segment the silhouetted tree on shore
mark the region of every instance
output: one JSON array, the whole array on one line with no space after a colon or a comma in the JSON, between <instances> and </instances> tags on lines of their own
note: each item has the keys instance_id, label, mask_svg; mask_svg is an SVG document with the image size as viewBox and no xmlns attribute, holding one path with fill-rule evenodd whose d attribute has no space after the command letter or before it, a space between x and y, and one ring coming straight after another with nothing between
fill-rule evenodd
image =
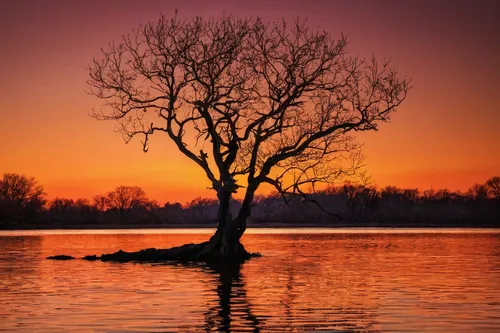
<instances>
[{"instance_id":1,"label":"silhouetted tree on shore","mask_svg":"<svg viewBox=\"0 0 500 333\"><path fill-rule=\"evenodd\" d=\"M65 198L56 197L49 202L48 207L48 213L51 221L57 223L73 225L80 223L95 223L97 215L97 208L90 204L89 200L82 198L76 200Z\"/></svg>"},{"instance_id":2,"label":"silhouetted tree on shore","mask_svg":"<svg viewBox=\"0 0 500 333\"><path fill-rule=\"evenodd\" d=\"M500 177L496 176L489 179L485 183L488 193L489 196L495 199L500 199Z\"/></svg>"},{"instance_id":3,"label":"silhouetted tree on shore","mask_svg":"<svg viewBox=\"0 0 500 333\"><path fill-rule=\"evenodd\" d=\"M34 218L39 211L41 211L45 203L43 187L39 185L34 178L12 173L4 173L0 181L0 224L5 224L5 223L26 221Z\"/></svg>"},{"instance_id":4,"label":"silhouetted tree on shore","mask_svg":"<svg viewBox=\"0 0 500 333\"><path fill-rule=\"evenodd\" d=\"M311 200L306 200L302 197L286 194L286 201L281 200L283 195L276 191L266 195L256 195L253 201L254 210L249 222L251 226L266 224L272 226L281 224L320 225L332 227L351 226L424 227L500 227L500 207L497 197L491 189L492 180L500 178L494 176L482 184L475 184L465 192L455 192L444 189L433 189L422 191L389 186L379 189L373 186L349 183L339 186L332 186L309 194ZM3 218L8 213L9 219L2 220L2 227L10 228L40 227L44 228L75 227L84 228L98 226L102 227L131 226L172 225L187 226L192 225L212 227L217 222L218 210L218 200L211 198L196 198L183 205L179 203L167 203L161 206L154 200L139 200L142 204L134 206L125 220L121 221L117 208L111 208L106 195L95 195L92 202L83 198L75 200L68 198L56 197L45 204L43 197L26 206L28 210L14 216L8 212L20 212L8 209L3 195L0 210ZM241 200L231 200L231 210L236 213L241 207ZM326 207L337 215L327 212L321 207Z\"/></svg>"},{"instance_id":5,"label":"silhouetted tree on shore","mask_svg":"<svg viewBox=\"0 0 500 333\"><path fill-rule=\"evenodd\" d=\"M375 226L398 227L442 227L446 226L463 227L500 227L500 206L494 196L485 192L486 184L475 184L467 192L453 192L446 189L420 191L416 189L406 189L390 186L379 189L369 186L357 185L348 183L342 186L330 187L313 195L313 199L341 215L341 220L335 219L321 211L317 206L307 202L295 202L291 205L280 204L277 198L273 195L258 200L255 205L259 208L268 207L273 209L260 209L256 210L254 222L282 223L295 223L302 224L308 221L315 221L312 223L333 226Z\"/></svg>"},{"instance_id":6,"label":"silhouetted tree on shore","mask_svg":"<svg viewBox=\"0 0 500 333\"><path fill-rule=\"evenodd\" d=\"M76 213L75 204L72 199L63 198L55 197L49 204L48 209L51 219L57 221L66 221L72 219Z\"/></svg>"},{"instance_id":7,"label":"silhouetted tree on shore","mask_svg":"<svg viewBox=\"0 0 500 333\"><path fill-rule=\"evenodd\" d=\"M489 194L488 188L486 184L475 184L468 190L467 194L471 199L478 200L484 200L488 198Z\"/></svg>"},{"instance_id":8,"label":"silhouetted tree on shore","mask_svg":"<svg viewBox=\"0 0 500 333\"><path fill-rule=\"evenodd\" d=\"M367 61L347 54L347 40L343 35L337 40L324 31L312 31L302 21L265 23L260 19L238 19L234 18L182 20L176 16L170 19L162 16L158 21L144 25L118 42L110 44L100 58L95 58L89 70L90 93L106 102L106 108L93 112L96 119L117 120L126 141L142 135L143 150L147 151L150 136L158 132L164 132L181 152L201 168L210 182L219 199L218 229L198 257L238 257L248 255L239 241L245 230L255 193L262 183L272 184L285 199L287 194L306 195L305 188L355 173L359 166L360 148L354 139L354 132L376 130L379 124L388 121L406 97L409 86L386 61L380 63L373 59ZM239 213L234 218L229 209L231 196L243 187L245 192Z\"/></svg>"},{"instance_id":9,"label":"silhouetted tree on shore","mask_svg":"<svg viewBox=\"0 0 500 333\"><path fill-rule=\"evenodd\" d=\"M103 212L107 210L108 206L108 200L106 196L102 195L95 195L92 199L92 205L95 209L95 210L99 212Z\"/></svg>"},{"instance_id":10,"label":"silhouetted tree on shore","mask_svg":"<svg viewBox=\"0 0 500 333\"><path fill-rule=\"evenodd\" d=\"M109 192L106 198L106 204L109 209L115 210L118 212L120 221L124 220L130 212L146 207L148 200L144 191L140 187L134 186L119 186L113 191Z\"/></svg>"}]
</instances>

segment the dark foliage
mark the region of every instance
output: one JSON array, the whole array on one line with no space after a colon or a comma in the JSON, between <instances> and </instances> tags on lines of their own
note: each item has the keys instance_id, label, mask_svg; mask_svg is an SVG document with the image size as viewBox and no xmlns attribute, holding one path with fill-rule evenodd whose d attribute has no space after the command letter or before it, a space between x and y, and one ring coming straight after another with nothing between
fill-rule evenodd
<instances>
[{"instance_id":1,"label":"dark foliage","mask_svg":"<svg viewBox=\"0 0 500 333\"><path fill-rule=\"evenodd\" d=\"M44 196L43 187L37 184L36 180L32 177L30 178L26 176L12 173L4 173L0 181L0 225L21 222L33 221L41 210L45 203Z\"/></svg>"},{"instance_id":2,"label":"dark foliage","mask_svg":"<svg viewBox=\"0 0 500 333\"><path fill-rule=\"evenodd\" d=\"M328 188L310 195L307 200L300 196L288 195L286 202L278 192L263 196L255 196L253 214L248 225L299 225L308 224L322 226L347 226L434 227L460 226L477 227L500 227L500 198L496 193L499 177L494 177L482 184L475 184L467 192L451 192L445 189L420 191L416 189L404 189L391 186L379 189L369 186L354 185L347 183L342 186ZM34 226L43 228L60 227L72 227L85 228L122 226L127 227L143 227L175 225L180 227L192 225L213 227L217 226L218 201L210 198L196 198L185 204L168 202L161 207L155 200L148 200L143 190L138 188L142 194L140 204L130 206L127 212L127 219L121 219L116 207L108 201L109 194L95 196L92 202L86 199L76 200L56 197L45 206L25 204L26 210L5 210L12 201L5 201L5 194L0 202L3 215L22 212L19 219L10 218L10 227ZM236 212L241 208L241 202L232 199L230 209ZM45 203L43 196L37 195L36 202Z\"/></svg>"}]
</instances>

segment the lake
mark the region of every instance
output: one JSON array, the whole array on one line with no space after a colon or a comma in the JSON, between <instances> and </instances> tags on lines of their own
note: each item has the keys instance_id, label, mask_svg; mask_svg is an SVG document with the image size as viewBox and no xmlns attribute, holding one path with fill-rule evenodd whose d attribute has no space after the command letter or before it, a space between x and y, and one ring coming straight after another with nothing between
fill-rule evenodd
<instances>
[{"instance_id":1,"label":"lake","mask_svg":"<svg viewBox=\"0 0 500 333\"><path fill-rule=\"evenodd\" d=\"M494 230L442 229L250 229L242 240L248 251L263 253L263 257L252 259L242 265L203 265L115 263L44 260L49 255L64 254L80 257L90 254L112 253L120 249L131 251L152 247L163 248L209 239L212 229L157 229L153 230L136 230L0 231L0 331L17 332L198 332L205 331L264 332L303 331L344 332L500 332L500 233Z\"/></svg>"}]
</instances>

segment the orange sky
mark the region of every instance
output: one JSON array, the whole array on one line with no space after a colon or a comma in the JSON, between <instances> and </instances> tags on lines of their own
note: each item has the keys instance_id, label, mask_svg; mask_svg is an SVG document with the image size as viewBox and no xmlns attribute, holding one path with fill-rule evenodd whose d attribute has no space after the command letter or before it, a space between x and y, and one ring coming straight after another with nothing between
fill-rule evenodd
<instances>
[{"instance_id":1,"label":"orange sky","mask_svg":"<svg viewBox=\"0 0 500 333\"><path fill-rule=\"evenodd\" d=\"M393 66L413 80L413 89L390 124L384 124L378 132L364 134L359 138L365 142L366 164L374 182L380 186L393 185L404 187L464 189L475 183L500 174L500 66L497 62L500 58L500 2L496 1L312 1L102 1L23 1L6 0L0 2L0 173L13 172L34 176L45 188L48 196L87 197L106 192L119 185L137 185L143 187L149 196L160 201L185 201L210 194L202 172L175 149L165 136L155 137L147 154L143 153L138 141L125 145L120 135L113 132L114 122L97 122L86 114L101 101L86 94L87 65L100 54L100 48L143 22L158 19L159 13L172 14L177 7L181 16L220 16L223 12L239 16L262 16L267 20L296 17L308 18L311 26L322 28L337 36L342 32L350 38L350 52L364 56L391 57Z\"/></svg>"}]
</instances>

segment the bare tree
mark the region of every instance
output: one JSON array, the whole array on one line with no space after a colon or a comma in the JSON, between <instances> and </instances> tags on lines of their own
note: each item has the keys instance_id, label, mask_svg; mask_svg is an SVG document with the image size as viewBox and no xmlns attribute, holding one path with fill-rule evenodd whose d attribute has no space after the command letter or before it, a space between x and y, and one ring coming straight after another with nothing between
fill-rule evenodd
<instances>
[{"instance_id":1,"label":"bare tree","mask_svg":"<svg viewBox=\"0 0 500 333\"><path fill-rule=\"evenodd\" d=\"M475 184L469 188L467 192L467 194L470 199L480 201L485 200L488 198L489 192L488 188L486 184Z\"/></svg>"},{"instance_id":2,"label":"bare tree","mask_svg":"<svg viewBox=\"0 0 500 333\"><path fill-rule=\"evenodd\" d=\"M102 56L94 60L89 69L90 93L103 100L105 104L102 109L92 112L95 119L116 120L126 142L137 136L142 137L143 150L148 151L150 135L163 131L179 150L203 170L217 194L219 202L218 229L199 256L240 256L246 253L239 240L245 231L255 193L261 184L269 183L286 198L288 194L304 195L318 183L331 181L354 173L360 166L360 147L354 136L354 132L376 130L380 123L387 122L405 98L409 87L409 81L400 78L387 61L380 63L373 59L367 61L347 54L347 39L343 36L336 40L325 31L311 31L303 21L265 23L260 19L239 19L232 17L205 20L198 17L192 20L184 20L175 16L170 19L163 16L157 21L144 25L102 51ZM239 214L233 219L229 208L230 198L243 186L245 192Z\"/></svg>"},{"instance_id":3,"label":"bare tree","mask_svg":"<svg viewBox=\"0 0 500 333\"><path fill-rule=\"evenodd\" d=\"M13 221L18 222L27 218L33 217L36 213L40 211L45 203L43 187L37 184L36 180L32 177L10 173L4 173L2 178L0 180L0 223L12 222Z\"/></svg>"},{"instance_id":4,"label":"bare tree","mask_svg":"<svg viewBox=\"0 0 500 333\"><path fill-rule=\"evenodd\" d=\"M500 177L496 176L487 180L485 184L488 190L489 196L495 199L500 199Z\"/></svg>"},{"instance_id":5,"label":"bare tree","mask_svg":"<svg viewBox=\"0 0 500 333\"><path fill-rule=\"evenodd\" d=\"M50 215L52 220L67 221L76 217L76 209L74 200L66 198L54 197L56 198L52 199L48 205L48 211Z\"/></svg>"},{"instance_id":6,"label":"bare tree","mask_svg":"<svg viewBox=\"0 0 500 333\"><path fill-rule=\"evenodd\" d=\"M145 207L148 201L145 193L140 187L134 186L119 186L113 191L109 193L106 198L107 200L107 204L110 209L116 209L119 214L120 220L123 220L128 213L134 210Z\"/></svg>"},{"instance_id":7,"label":"bare tree","mask_svg":"<svg viewBox=\"0 0 500 333\"><path fill-rule=\"evenodd\" d=\"M100 195L94 195L92 199L92 207L98 212L105 212L108 207L108 200L106 196Z\"/></svg>"},{"instance_id":8,"label":"bare tree","mask_svg":"<svg viewBox=\"0 0 500 333\"><path fill-rule=\"evenodd\" d=\"M61 222L67 224L75 223L90 222L95 219L95 211L94 207L90 204L89 200L82 198L77 199L76 201L72 199L56 197L48 205L48 212L50 216L51 220Z\"/></svg>"}]
</instances>

